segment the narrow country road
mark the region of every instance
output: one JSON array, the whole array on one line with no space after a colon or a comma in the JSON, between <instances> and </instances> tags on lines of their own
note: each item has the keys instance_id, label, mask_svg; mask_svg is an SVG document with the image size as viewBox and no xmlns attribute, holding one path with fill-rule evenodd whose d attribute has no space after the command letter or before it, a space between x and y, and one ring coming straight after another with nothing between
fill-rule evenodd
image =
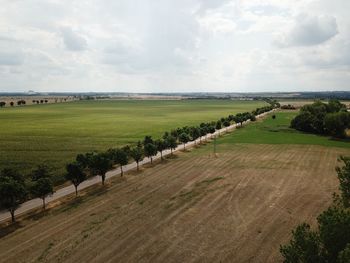
<instances>
[{"instance_id":1,"label":"narrow country road","mask_svg":"<svg viewBox=\"0 0 350 263\"><path fill-rule=\"evenodd\" d=\"M42 207L42 200L38 198L29 200L24 203L16 210L15 215L17 216L25 213L31 210ZM46 203L48 203L71 194L75 194L75 189L73 185L69 185L56 191L53 195L46 198ZM200 139L203 141L214 138L215 136L224 134L231 131L237 127L237 123L232 125L216 131L215 133L204 136ZM79 185L78 190L82 190L95 184L101 184L101 176L94 176L85 181ZM6 210L2 210L0 213L0 223L11 219L10 213ZM120 166L106 173L106 180L110 178L115 176L120 175ZM123 166L124 173L137 168L136 161L127 165ZM194 146L201 140L197 138L197 140L186 143L186 147L190 148ZM138 164L142 165L150 163L151 159L146 157L143 161ZM171 154L171 150L166 150L162 152L164 157ZM181 144L172 152L183 150L183 145ZM272 111L257 115L256 118L261 118ZM157 155L153 157L153 160L161 159L160 152ZM251 121L249 120L244 123L248 123Z\"/></svg>"}]
</instances>

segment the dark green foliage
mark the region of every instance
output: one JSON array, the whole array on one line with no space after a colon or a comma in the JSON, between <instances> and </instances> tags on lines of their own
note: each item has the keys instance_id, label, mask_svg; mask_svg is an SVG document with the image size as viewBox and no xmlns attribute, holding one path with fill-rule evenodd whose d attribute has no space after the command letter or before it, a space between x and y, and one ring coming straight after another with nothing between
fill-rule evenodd
<instances>
[{"instance_id":1,"label":"dark green foliage","mask_svg":"<svg viewBox=\"0 0 350 263\"><path fill-rule=\"evenodd\" d=\"M103 186L105 181L105 176L108 170L112 168L112 163L107 153L100 153L98 154L93 155L88 166L90 170L92 175L97 175L101 176L102 182Z\"/></svg>"},{"instance_id":2,"label":"dark green foliage","mask_svg":"<svg viewBox=\"0 0 350 263\"><path fill-rule=\"evenodd\" d=\"M135 148L131 149L130 154L130 155L134 160L137 164L137 170L139 170L139 162L143 160L144 156L144 152L140 143L139 141L139 143Z\"/></svg>"},{"instance_id":3,"label":"dark green foliage","mask_svg":"<svg viewBox=\"0 0 350 263\"><path fill-rule=\"evenodd\" d=\"M338 256L338 261L336 262L341 263L349 263L350 261L350 243L349 243L344 250L340 252Z\"/></svg>"},{"instance_id":4,"label":"dark green foliage","mask_svg":"<svg viewBox=\"0 0 350 263\"><path fill-rule=\"evenodd\" d=\"M177 142L175 137L171 136L170 136L168 137L167 137L165 141L166 141L166 144L169 149L170 147L171 153L172 155L172 152L175 148L176 150L177 144Z\"/></svg>"},{"instance_id":5,"label":"dark green foliage","mask_svg":"<svg viewBox=\"0 0 350 263\"><path fill-rule=\"evenodd\" d=\"M158 152L160 152L161 156L161 160L163 159L163 155L162 155L164 150L167 149L167 144L165 140L161 139L157 139L155 142L156 147Z\"/></svg>"},{"instance_id":6,"label":"dark green foliage","mask_svg":"<svg viewBox=\"0 0 350 263\"><path fill-rule=\"evenodd\" d=\"M33 181L30 187L30 193L32 197L37 198L41 198L43 201L43 209L45 209L45 198L50 195L52 195L54 191L53 187L53 183L50 177L41 177L41 178L34 180Z\"/></svg>"},{"instance_id":7,"label":"dark green foliage","mask_svg":"<svg viewBox=\"0 0 350 263\"><path fill-rule=\"evenodd\" d=\"M350 113L346 112L346 106L342 104L336 100L330 100L328 104L324 103L320 101L317 101L312 104L303 106L300 111L299 115L294 118L291 123L291 127L301 131L319 134L326 134L331 135L335 137L345 137L345 129L350 126Z\"/></svg>"},{"instance_id":8,"label":"dark green foliage","mask_svg":"<svg viewBox=\"0 0 350 263\"><path fill-rule=\"evenodd\" d=\"M50 178L51 176L51 174L48 166L44 165L38 165L36 169L34 169L31 173L31 179L34 181L36 181L42 178Z\"/></svg>"},{"instance_id":9,"label":"dark green foliage","mask_svg":"<svg viewBox=\"0 0 350 263\"><path fill-rule=\"evenodd\" d=\"M184 132L180 134L179 139L180 142L183 143L184 148L185 150L185 145L190 139L189 135L186 133Z\"/></svg>"},{"instance_id":10,"label":"dark green foliage","mask_svg":"<svg viewBox=\"0 0 350 263\"><path fill-rule=\"evenodd\" d=\"M4 107L6 104L6 102L1 101L0 104L0 108Z\"/></svg>"},{"instance_id":11,"label":"dark green foliage","mask_svg":"<svg viewBox=\"0 0 350 263\"><path fill-rule=\"evenodd\" d=\"M258 108L251 113L256 116L272 110L273 109L275 108L272 106L264 106L266 107L262 107Z\"/></svg>"},{"instance_id":12,"label":"dark green foliage","mask_svg":"<svg viewBox=\"0 0 350 263\"><path fill-rule=\"evenodd\" d=\"M147 157L150 158L151 162L152 164L153 162L153 155L154 157L157 153L157 147L152 143L148 143L144 145L144 152Z\"/></svg>"},{"instance_id":13,"label":"dark green foliage","mask_svg":"<svg viewBox=\"0 0 350 263\"><path fill-rule=\"evenodd\" d=\"M309 224L300 224L292 233L292 239L288 245L281 246L280 251L283 257L285 263L318 263L322 262L321 249L320 239L318 233L311 230Z\"/></svg>"},{"instance_id":14,"label":"dark green foliage","mask_svg":"<svg viewBox=\"0 0 350 263\"><path fill-rule=\"evenodd\" d=\"M83 169L79 163L78 162L74 162L66 165L66 170L67 172L65 176L66 180L67 180L71 181L75 188L76 195L77 197L77 189L80 184L84 181L86 180L86 175L83 170Z\"/></svg>"},{"instance_id":15,"label":"dark green foliage","mask_svg":"<svg viewBox=\"0 0 350 263\"><path fill-rule=\"evenodd\" d=\"M329 208L325 211L318 217L319 233L321 242L323 246L325 262L336 262L338 255L350 242L350 211L342 206L338 205L334 205Z\"/></svg>"},{"instance_id":16,"label":"dark green foliage","mask_svg":"<svg viewBox=\"0 0 350 263\"><path fill-rule=\"evenodd\" d=\"M343 112L338 112L326 114L324 121L324 128L326 132L327 133L333 136L338 138L342 138L346 136L345 131L346 129L350 127L350 113L342 111Z\"/></svg>"},{"instance_id":17,"label":"dark green foliage","mask_svg":"<svg viewBox=\"0 0 350 263\"><path fill-rule=\"evenodd\" d=\"M95 153L91 152L91 153L82 154L78 154L76 157L76 162L80 164L79 165L83 168L87 168L91 162L92 159Z\"/></svg>"},{"instance_id":18,"label":"dark green foliage","mask_svg":"<svg viewBox=\"0 0 350 263\"><path fill-rule=\"evenodd\" d=\"M346 111L346 105L345 105L341 103L338 100L333 99L329 100L327 107L328 105L328 112L333 113L342 111Z\"/></svg>"},{"instance_id":19,"label":"dark green foliage","mask_svg":"<svg viewBox=\"0 0 350 263\"><path fill-rule=\"evenodd\" d=\"M121 176L123 176L123 166L127 164L128 164L128 158L127 151L130 152L130 149L122 149L121 149L118 148L113 151L112 159L115 163L120 165L121 172Z\"/></svg>"},{"instance_id":20,"label":"dark green foliage","mask_svg":"<svg viewBox=\"0 0 350 263\"><path fill-rule=\"evenodd\" d=\"M350 158L346 157L341 157L340 160L344 162L344 167L336 169L337 171L340 184L341 196L340 200L335 199L334 204L325 211L319 215L317 219L318 223L318 227L316 231L310 230L310 226L306 224L299 225L292 233L292 239L288 245L281 246L280 251L284 258L284 262L293 262L300 263L305 262L330 263L349 262L350 257L350 211L349 207L350 179Z\"/></svg>"},{"instance_id":21,"label":"dark green foliage","mask_svg":"<svg viewBox=\"0 0 350 263\"><path fill-rule=\"evenodd\" d=\"M191 140L193 141L197 140L200 136L200 128L198 127L191 127L189 133L190 131Z\"/></svg>"},{"instance_id":22,"label":"dark green foliage","mask_svg":"<svg viewBox=\"0 0 350 263\"><path fill-rule=\"evenodd\" d=\"M348 157L340 156L339 161L343 162L343 166L341 167L337 167L336 170L339 182L339 187L341 194L341 198L343 202L346 207L350 207L350 158Z\"/></svg>"},{"instance_id":23,"label":"dark green foliage","mask_svg":"<svg viewBox=\"0 0 350 263\"><path fill-rule=\"evenodd\" d=\"M5 209L9 211L11 215L12 222L15 222L15 214L14 216L15 211L19 206L22 203L26 200L27 194L27 188L24 180L24 176L20 174L16 171L11 169L3 169L0 174L0 209Z\"/></svg>"},{"instance_id":24,"label":"dark green foliage","mask_svg":"<svg viewBox=\"0 0 350 263\"><path fill-rule=\"evenodd\" d=\"M145 136L144 140L143 141L143 142L144 145L149 144L153 144L154 142L151 136Z\"/></svg>"},{"instance_id":25,"label":"dark green foliage","mask_svg":"<svg viewBox=\"0 0 350 263\"><path fill-rule=\"evenodd\" d=\"M223 123L224 127L229 127L230 125L230 121L229 120L225 120Z\"/></svg>"}]
</instances>

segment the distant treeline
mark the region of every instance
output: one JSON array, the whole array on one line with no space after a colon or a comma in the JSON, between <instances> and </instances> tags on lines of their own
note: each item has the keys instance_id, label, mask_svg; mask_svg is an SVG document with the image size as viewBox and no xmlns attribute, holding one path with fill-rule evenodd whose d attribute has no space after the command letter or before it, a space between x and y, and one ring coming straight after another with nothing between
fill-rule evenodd
<instances>
[{"instance_id":1,"label":"distant treeline","mask_svg":"<svg viewBox=\"0 0 350 263\"><path fill-rule=\"evenodd\" d=\"M152 160L159 152L163 160L163 152L168 149L172 152L179 144L183 144L184 151L187 142L200 140L200 144L202 137L211 134L223 127L229 127L232 123L236 123L242 126L243 122L250 120L255 121L257 115L267 112L280 106L278 102L273 100L266 100L271 105L259 108L251 112L240 113L223 117L216 121L202 123L197 126L185 126L181 128L177 128L163 134L161 138L155 140L150 136L145 136L143 141L137 142L135 146L131 146L127 145L120 148L111 148L104 152L90 152L77 155L75 161L66 165L66 170L65 179L71 182L75 186L76 195L78 195L78 186L90 176L101 175L102 184L104 184L107 172L112 169L114 165L119 165L121 172L121 176L123 176L123 166L127 165L133 159L137 165L137 171L139 168L139 164L146 156ZM53 179L50 175L49 170L46 166L38 166L30 175L26 177L20 172L10 168L2 170L0 174L0 209L7 209L11 214L13 223L15 220L15 211L21 203L25 202L29 198L41 198L43 201L43 207L45 210L45 198L49 195L53 193Z\"/></svg>"},{"instance_id":2,"label":"distant treeline","mask_svg":"<svg viewBox=\"0 0 350 263\"><path fill-rule=\"evenodd\" d=\"M339 138L344 138L346 135L345 131L350 127L350 114L347 110L346 105L342 104L338 100L332 99L328 103L324 103L320 101L317 101L309 105L305 105L300 109L300 113L291 121L291 127L298 130L311 133L320 134L330 135Z\"/></svg>"}]
</instances>

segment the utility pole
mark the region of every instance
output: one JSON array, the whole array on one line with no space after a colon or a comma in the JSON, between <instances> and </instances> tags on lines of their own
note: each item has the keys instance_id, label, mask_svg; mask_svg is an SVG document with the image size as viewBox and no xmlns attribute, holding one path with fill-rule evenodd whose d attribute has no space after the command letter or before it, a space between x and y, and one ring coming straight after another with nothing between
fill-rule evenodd
<instances>
[{"instance_id":1,"label":"utility pole","mask_svg":"<svg viewBox=\"0 0 350 263\"><path fill-rule=\"evenodd\" d=\"M214 155L216 155L216 135L214 135L214 145L213 143L214 149L213 148L214 151Z\"/></svg>"}]
</instances>

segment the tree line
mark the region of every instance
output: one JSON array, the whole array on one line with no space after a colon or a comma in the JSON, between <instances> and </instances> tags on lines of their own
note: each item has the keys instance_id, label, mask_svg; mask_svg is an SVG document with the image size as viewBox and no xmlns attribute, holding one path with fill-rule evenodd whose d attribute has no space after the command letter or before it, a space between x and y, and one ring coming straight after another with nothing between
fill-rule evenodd
<instances>
[{"instance_id":1,"label":"tree line","mask_svg":"<svg viewBox=\"0 0 350 263\"><path fill-rule=\"evenodd\" d=\"M145 136L143 141L138 141L135 146L131 146L127 145L120 148L111 148L103 152L90 152L77 155L74 161L66 165L65 179L71 182L75 189L76 197L78 194L78 186L89 177L94 176L100 176L102 184L105 185L106 173L118 164L123 177L123 167L128 164L131 160L135 161L137 170L139 170L139 165L145 157L149 158L151 163L153 163L153 159L159 152L162 160L164 150L170 150L171 156L178 145L182 143L184 151L186 148L186 144L191 141L195 142L199 139L201 144L203 138L225 127L229 127L232 123L236 123L242 126L244 122L249 120L256 121L256 116L280 106L273 101L269 106L258 108L251 112L240 113L221 118L219 120L205 123L201 123L197 126L186 126L169 131L164 133L162 137L158 139L153 139L152 136ZM40 165L26 177L21 173L14 169L5 169L0 172L0 209L7 209L11 214L12 222L15 222L15 210L24 202L30 198L41 198L43 202L43 209L45 209L45 198L53 193L53 181L47 166Z\"/></svg>"},{"instance_id":2,"label":"tree line","mask_svg":"<svg viewBox=\"0 0 350 263\"><path fill-rule=\"evenodd\" d=\"M344 165L336 168L337 175L339 182L339 186L340 194L333 194L333 203L329 208L318 216L317 221L317 228L313 231L309 224L304 223L299 225L292 232L292 237L289 243L280 247L280 251L284 259L285 263L350 263L350 157L340 157L339 160Z\"/></svg>"},{"instance_id":3,"label":"tree line","mask_svg":"<svg viewBox=\"0 0 350 263\"><path fill-rule=\"evenodd\" d=\"M300 110L300 112L291 122L291 127L298 130L311 133L329 135L334 136L332 137L342 138L346 137L346 129L350 128L350 114L347 110L346 105L345 105L334 99L331 99L328 103L324 103L320 101L316 101L312 104L308 105L304 105Z\"/></svg>"}]
</instances>

